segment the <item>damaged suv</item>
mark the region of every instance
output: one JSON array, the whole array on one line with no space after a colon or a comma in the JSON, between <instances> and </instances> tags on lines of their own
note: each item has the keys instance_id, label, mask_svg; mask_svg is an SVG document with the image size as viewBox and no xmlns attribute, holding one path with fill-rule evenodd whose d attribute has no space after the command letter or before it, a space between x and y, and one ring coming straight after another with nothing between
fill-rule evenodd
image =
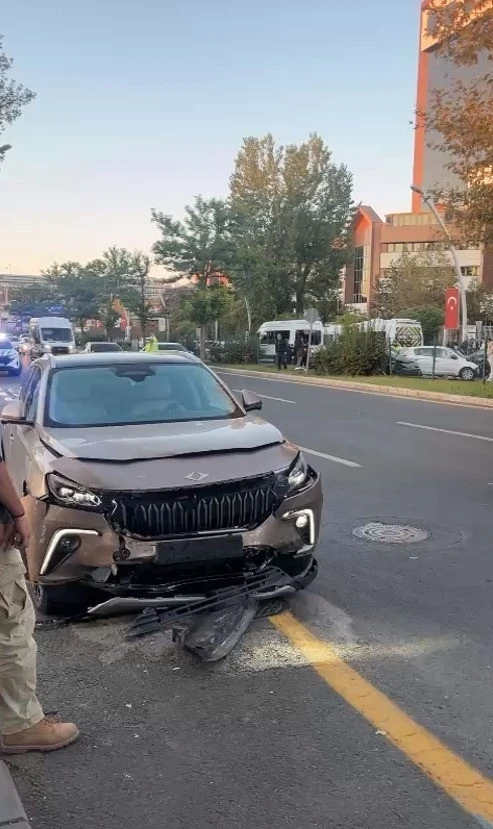
<instances>
[{"instance_id":1,"label":"damaged suv","mask_svg":"<svg viewBox=\"0 0 493 829\"><path fill-rule=\"evenodd\" d=\"M109 607L140 609L168 600L170 604L188 601L191 596L251 582L255 598L279 596L303 588L314 579L317 569L314 552L318 537L322 504L321 481L296 447L285 440L276 427L257 417L262 400L246 390L237 399L211 370L193 355L185 353L132 354L103 353L62 356L47 355L32 363L23 380L18 400L5 405L1 416L4 457L33 529L32 542L24 554L39 610L54 614Z\"/></svg>"}]
</instances>

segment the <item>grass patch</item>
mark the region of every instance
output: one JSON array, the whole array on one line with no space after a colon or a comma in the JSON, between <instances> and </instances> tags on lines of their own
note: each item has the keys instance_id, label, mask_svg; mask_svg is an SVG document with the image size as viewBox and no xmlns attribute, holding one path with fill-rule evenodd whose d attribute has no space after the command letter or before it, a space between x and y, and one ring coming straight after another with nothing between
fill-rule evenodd
<instances>
[{"instance_id":1,"label":"grass patch","mask_svg":"<svg viewBox=\"0 0 493 829\"><path fill-rule=\"evenodd\" d=\"M373 385L412 389L456 395L493 399L493 383L486 382L484 386L480 380L468 381L409 377L369 376L371 377L359 376L350 377L344 376L327 376L312 374L308 376L303 372L295 372L293 368L289 368L287 372L283 370L283 376L288 375L301 382L309 378L331 379L340 381L357 382ZM231 365L229 366L213 366L216 371L223 369L232 368L240 370L279 374L275 366L269 365Z\"/></svg>"}]
</instances>

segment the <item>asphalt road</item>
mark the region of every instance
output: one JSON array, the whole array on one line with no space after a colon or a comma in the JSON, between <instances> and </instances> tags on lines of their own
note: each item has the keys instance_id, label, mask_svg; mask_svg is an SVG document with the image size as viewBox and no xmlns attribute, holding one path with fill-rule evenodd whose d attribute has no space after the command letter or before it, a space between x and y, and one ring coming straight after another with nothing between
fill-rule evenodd
<instances>
[{"instance_id":1,"label":"asphalt road","mask_svg":"<svg viewBox=\"0 0 493 829\"><path fill-rule=\"evenodd\" d=\"M481 778L493 770L492 619L493 567L491 550L493 483L493 416L489 411L225 375L232 389L250 388L264 396L264 414L308 452L307 457L323 474L325 494L324 524L319 553L320 574L311 591L298 598L292 613L317 639L300 650L288 622L282 632L266 621L258 622L227 661L211 668L198 665L162 635L130 646L122 640L120 623L39 630L40 692L47 709L57 709L78 721L83 735L78 745L56 755L23 757L10 764L34 829L49 829L195 827L278 829L282 827L374 829L488 827L491 790L482 788ZM429 538L415 544L388 544L358 539L351 531L372 521L422 528ZM0 378L0 402L15 393L16 381Z\"/></svg>"}]
</instances>

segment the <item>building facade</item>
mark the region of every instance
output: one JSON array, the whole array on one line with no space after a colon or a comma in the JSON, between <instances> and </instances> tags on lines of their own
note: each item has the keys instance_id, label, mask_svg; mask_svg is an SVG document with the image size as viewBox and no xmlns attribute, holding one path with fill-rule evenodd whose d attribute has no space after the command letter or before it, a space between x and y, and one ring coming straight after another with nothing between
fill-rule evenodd
<instances>
[{"instance_id":1,"label":"building facade","mask_svg":"<svg viewBox=\"0 0 493 829\"><path fill-rule=\"evenodd\" d=\"M343 280L343 301L345 305L365 313L371 311L372 298L378 281L399 259L403 253L419 256L425 252L441 251L453 266L452 254L444 248L444 239L443 232L432 214L428 211L388 214L383 221L371 207L362 205L358 209L354 221L352 238L353 244L352 260L346 268ZM463 274L469 281L478 280L493 292L493 255L475 247L458 250L459 263Z\"/></svg>"},{"instance_id":2,"label":"building facade","mask_svg":"<svg viewBox=\"0 0 493 829\"><path fill-rule=\"evenodd\" d=\"M456 66L444 56L440 49L440 44L432 35L430 29L432 21L428 0L423 0L421 6L417 90L417 115L414 150L413 183L423 190L461 186L461 182L447 169L448 158L446 153L433 148L434 135L427 130L424 115L428 109L434 90L445 91L452 89L458 80L468 83L492 70L488 54L480 56L478 63L471 66ZM419 212L422 208L421 194L413 193L412 212ZM456 0L443 0L444 5L452 3Z\"/></svg>"}]
</instances>

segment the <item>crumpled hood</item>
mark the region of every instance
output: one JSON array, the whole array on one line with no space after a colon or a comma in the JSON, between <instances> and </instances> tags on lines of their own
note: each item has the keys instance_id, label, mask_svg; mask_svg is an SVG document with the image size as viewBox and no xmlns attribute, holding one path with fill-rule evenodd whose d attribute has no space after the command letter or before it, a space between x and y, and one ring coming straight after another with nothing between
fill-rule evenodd
<instances>
[{"instance_id":1,"label":"crumpled hood","mask_svg":"<svg viewBox=\"0 0 493 829\"><path fill-rule=\"evenodd\" d=\"M43 442L61 456L74 459L122 462L163 458L206 453L251 450L283 442L283 437L276 427L256 417L248 416L242 418L184 423L129 425L113 427L92 427L65 429L45 429L40 436Z\"/></svg>"},{"instance_id":2,"label":"crumpled hood","mask_svg":"<svg viewBox=\"0 0 493 829\"><path fill-rule=\"evenodd\" d=\"M147 491L201 486L269 474L288 467L297 455L298 449L285 440L276 427L252 415L234 420L85 429L45 430L39 435L50 453L47 459L47 471L55 471L71 480L89 488L108 491Z\"/></svg>"}]
</instances>

